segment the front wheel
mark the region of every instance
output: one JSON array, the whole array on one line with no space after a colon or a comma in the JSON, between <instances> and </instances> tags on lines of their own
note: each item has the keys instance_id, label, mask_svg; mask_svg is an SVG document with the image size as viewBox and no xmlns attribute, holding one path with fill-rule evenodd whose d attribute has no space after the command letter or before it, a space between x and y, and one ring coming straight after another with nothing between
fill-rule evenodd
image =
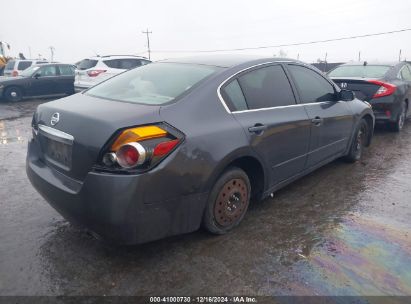
<instances>
[{"instance_id":1,"label":"front wheel","mask_svg":"<svg viewBox=\"0 0 411 304\"><path fill-rule=\"evenodd\" d=\"M4 93L4 96L7 101L13 102L20 101L23 97L22 91L20 88L16 87L10 87L6 89Z\"/></svg>"},{"instance_id":2,"label":"front wheel","mask_svg":"<svg viewBox=\"0 0 411 304\"><path fill-rule=\"evenodd\" d=\"M360 160L363 154L365 145L366 145L367 140L368 136L368 126L367 122L363 119L362 119L359 124L354 135L354 136L350 149L348 153L345 157L345 160L349 162L355 162Z\"/></svg>"},{"instance_id":3,"label":"front wheel","mask_svg":"<svg viewBox=\"0 0 411 304\"><path fill-rule=\"evenodd\" d=\"M239 224L243 218L248 208L250 200L251 187L249 179L246 173L238 168L234 167L227 170L222 174L213 187L210 193L203 217L203 227L207 229L210 232L216 234L225 234Z\"/></svg>"}]
</instances>

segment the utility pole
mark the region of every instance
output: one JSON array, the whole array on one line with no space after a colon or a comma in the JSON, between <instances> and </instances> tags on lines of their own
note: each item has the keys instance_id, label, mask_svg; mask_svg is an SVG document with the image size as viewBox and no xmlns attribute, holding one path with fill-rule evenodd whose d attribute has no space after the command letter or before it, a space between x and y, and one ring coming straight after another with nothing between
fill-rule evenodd
<instances>
[{"instance_id":1,"label":"utility pole","mask_svg":"<svg viewBox=\"0 0 411 304\"><path fill-rule=\"evenodd\" d=\"M402 51L400 48L399 53L399 61L401 61L401 57L402 53L401 55Z\"/></svg>"},{"instance_id":2,"label":"utility pole","mask_svg":"<svg viewBox=\"0 0 411 304\"><path fill-rule=\"evenodd\" d=\"M51 60L49 61L53 62L54 60L54 52L55 48L52 46L49 47L51 54Z\"/></svg>"},{"instance_id":3,"label":"utility pole","mask_svg":"<svg viewBox=\"0 0 411 304\"><path fill-rule=\"evenodd\" d=\"M358 56L358 60L360 63L361 59L361 51L359 51Z\"/></svg>"},{"instance_id":4,"label":"utility pole","mask_svg":"<svg viewBox=\"0 0 411 304\"><path fill-rule=\"evenodd\" d=\"M152 31L150 31L149 32L148 27L146 31L142 31L143 34L146 34L147 40L148 56L149 60L151 59L151 55L150 44L149 34L152 34Z\"/></svg>"}]
</instances>

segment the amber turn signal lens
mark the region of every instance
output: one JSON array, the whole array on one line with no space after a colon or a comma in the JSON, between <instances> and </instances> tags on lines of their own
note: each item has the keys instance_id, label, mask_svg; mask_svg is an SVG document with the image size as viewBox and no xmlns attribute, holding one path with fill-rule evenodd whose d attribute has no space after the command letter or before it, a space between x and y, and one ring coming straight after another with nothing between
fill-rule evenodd
<instances>
[{"instance_id":1,"label":"amber turn signal lens","mask_svg":"<svg viewBox=\"0 0 411 304\"><path fill-rule=\"evenodd\" d=\"M142 127L138 127L124 130L118 137L115 141L111 147L111 151L117 152L120 147L128 143L137 142L148 139L164 137L167 135L167 132L161 128L157 126L144 126Z\"/></svg>"}]
</instances>

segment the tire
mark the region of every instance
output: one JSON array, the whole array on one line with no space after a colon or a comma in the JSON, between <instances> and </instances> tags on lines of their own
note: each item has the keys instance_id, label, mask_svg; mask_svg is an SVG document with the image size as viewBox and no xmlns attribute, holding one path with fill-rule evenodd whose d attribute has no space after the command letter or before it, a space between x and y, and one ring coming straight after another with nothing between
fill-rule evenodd
<instances>
[{"instance_id":1,"label":"tire","mask_svg":"<svg viewBox=\"0 0 411 304\"><path fill-rule=\"evenodd\" d=\"M22 100L23 96L22 90L20 88L16 87L8 87L4 92L4 98L8 101L12 102L16 102Z\"/></svg>"},{"instance_id":2,"label":"tire","mask_svg":"<svg viewBox=\"0 0 411 304\"><path fill-rule=\"evenodd\" d=\"M210 193L204 213L202 224L205 229L214 234L224 234L228 232L238 225L244 217L248 208L250 200L251 188L249 179L246 173L242 170L236 167L232 167L225 171L215 183Z\"/></svg>"},{"instance_id":3,"label":"tire","mask_svg":"<svg viewBox=\"0 0 411 304\"><path fill-rule=\"evenodd\" d=\"M402 130L405 123L406 117L407 106L405 102L402 102L401 105L401 111L398 116L395 122L393 123L391 123L391 127L392 131L396 132L400 132Z\"/></svg>"},{"instance_id":4,"label":"tire","mask_svg":"<svg viewBox=\"0 0 411 304\"><path fill-rule=\"evenodd\" d=\"M361 119L361 120L355 132L353 140L350 149L348 153L344 158L347 162L353 163L360 160L363 154L364 150L367 140L369 132L369 127L365 119Z\"/></svg>"}]
</instances>

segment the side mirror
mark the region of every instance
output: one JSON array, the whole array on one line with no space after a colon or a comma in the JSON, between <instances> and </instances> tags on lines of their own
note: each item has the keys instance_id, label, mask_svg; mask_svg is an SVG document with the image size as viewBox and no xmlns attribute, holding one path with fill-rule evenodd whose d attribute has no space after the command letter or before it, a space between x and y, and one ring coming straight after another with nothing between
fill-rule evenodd
<instances>
[{"instance_id":1,"label":"side mirror","mask_svg":"<svg viewBox=\"0 0 411 304\"><path fill-rule=\"evenodd\" d=\"M40 73L39 73L35 73L33 77L37 79L42 76L41 75Z\"/></svg>"},{"instance_id":2,"label":"side mirror","mask_svg":"<svg viewBox=\"0 0 411 304\"><path fill-rule=\"evenodd\" d=\"M353 91L347 90L342 89L339 93L339 97L340 97L339 99L343 101L351 101L355 99L355 95Z\"/></svg>"}]
</instances>

